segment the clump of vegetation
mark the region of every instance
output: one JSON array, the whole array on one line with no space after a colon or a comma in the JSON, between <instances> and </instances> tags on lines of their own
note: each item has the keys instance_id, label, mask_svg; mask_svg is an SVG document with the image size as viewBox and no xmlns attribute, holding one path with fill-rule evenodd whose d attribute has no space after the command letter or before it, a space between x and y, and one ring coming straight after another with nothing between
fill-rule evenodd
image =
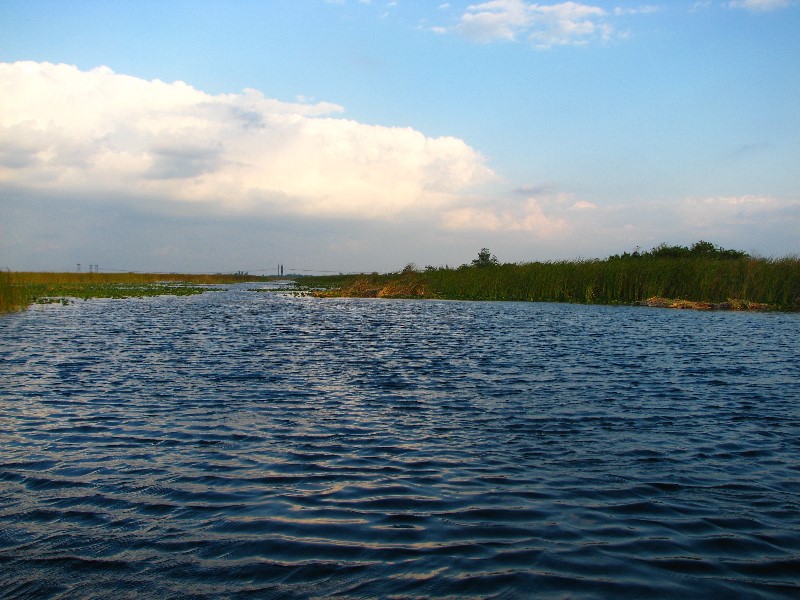
<instances>
[{"instance_id":1,"label":"clump of vegetation","mask_svg":"<svg viewBox=\"0 0 800 600\"><path fill-rule=\"evenodd\" d=\"M479 253L477 258L472 260L471 266L480 268L497 266L499 262L496 256L492 255L488 248L483 248Z\"/></svg>"},{"instance_id":2,"label":"clump of vegetation","mask_svg":"<svg viewBox=\"0 0 800 600\"><path fill-rule=\"evenodd\" d=\"M13 285L10 271L0 271L0 313L15 311L24 308L31 302L25 290L19 287Z\"/></svg>"},{"instance_id":3,"label":"clump of vegetation","mask_svg":"<svg viewBox=\"0 0 800 600\"><path fill-rule=\"evenodd\" d=\"M33 303L69 303L69 298L87 299L92 298L125 298L161 295L185 295L196 294L211 290L209 285L235 283L269 278L251 276L244 273L233 275L224 274L210 275L135 273L69 273L13 272L0 272L0 313L21 310Z\"/></svg>"},{"instance_id":4,"label":"clump of vegetation","mask_svg":"<svg viewBox=\"0 0 800 600\"><path fill-rule=\"evenodd\" d=\"M343 276L338 281L338 288L319 295L388 297L413 297L482 300L542 301L603 304L642 304L652 298L670 299L670 306L679 300L697 303L694 307L743 310L763 309L800 310L800 259L793 257L777 259L751 257L745 252L725 249L701 240L690 247L660 245L647 252L636 251L603 259L502 264L485 247L472 262L455 269L446 267L427 267L424 272L363 276ZM313 286L316 278L310 277L304 283ZM387 293L382 290L400 290L404 293Z\"/></svg>"},{"instance_id":5,"label":"clump of vegetation","mask_svg":"<svg viewBox=\"0 0 800 600\"><path fill-rule=\"evenodd\" d=\"M632 253L626 253L609 257L609 260L618 259L655 258L676 259L699 258L711 258L717 260L733 260L751 258L746 252L737 250L725 249L712 243L701 240L689 247L676 245L672 246L663 243L646 252L641 252L637 249Z\"/></svg>"},{"instance_id":6,"label":"clump of vegetation","mask_svg":"<svg viewBox=\"0 0 800 600\"><path fill-rule=\"evenodd\" d=\"M343 282L340 287L335 287L314 292L316 297L408 298L428 298L432 297L427 285L427 281L424 275L418 272L415 265L409 264L398 274L379 275L375 274L368 276L354 276L348 281Z\"/></svg>"}]
</instances>

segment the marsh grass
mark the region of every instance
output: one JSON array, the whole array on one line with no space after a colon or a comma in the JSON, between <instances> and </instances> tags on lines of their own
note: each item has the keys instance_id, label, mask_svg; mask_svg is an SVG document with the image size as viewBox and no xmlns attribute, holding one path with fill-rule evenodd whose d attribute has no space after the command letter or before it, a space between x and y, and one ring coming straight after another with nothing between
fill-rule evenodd
<instances>
[{"instance_id":1,"label":"marsh grass","mask_svg":"<svg viewBox=\"0 0 800 600\"><path fill-rule=\"evenodd\" d=\"M187 295L201 293L214 289L206 286L270 279L265 277L256 277L247 275L175 274L137 273L79 273L13 272L0 272L0 313L21 310L34 303L68 302L72 298L124 298L163 295Z\"/></svg>"},{"instance_id":2,"label":"marsh grass","mask_svg":"<svg viewBox=\"0 0 800 600\"><path fill-rule=\"evenodd\" d=\"M779 310L800 310L800 258L792 257L777 259L743 257L693 256L618 256L605 259L491 265L487 266L465 265L459 268L429 268L422 272L364 276L348 276L337 280L338 289L318 294L330 296L415 297L478 300L543 301L598 304L640 304L653 297L688 300L733 308L767 305ZM304 278L304 285L314 286L316 278Z\"/></svg>"},{"instance_id":3,"label":"marsh grass","mask_svg":"<svg viewBox=\"0 0 800 600\"><path fill-rule=\"evenodd\" d=\"M29 299L25 289L13 285L10 271L0 271L0 313L10 312L22 309L29 304Z\"/></svg>"},{"instance_id":4,"label":"marsh grass","mask_svg":"<svg viewBox=\"0 0 800 600\"><path fill-rule=\"evenodd\" d=\"M781 310L800 311L800 257L792 256L778 259L749 257L732 251L701 252L662 246L648 253L616 256L603 259L505 264L474 262L455 269L427 267L423 272L409 265L400 273L297 277L298 292L328 297L337 296L567 302L597 304L644 304L650 299L671 300L663 305L680 306L679 300L741 309L764 306ZM272 280L277 278L242 275L210 275L123 273L49 273L0 271L0 312L20 310L35 302L68 302L70 298L121 298L170 294L177 295L194 294L209 290L209 285Z\"/></svg>"}]
</instances>

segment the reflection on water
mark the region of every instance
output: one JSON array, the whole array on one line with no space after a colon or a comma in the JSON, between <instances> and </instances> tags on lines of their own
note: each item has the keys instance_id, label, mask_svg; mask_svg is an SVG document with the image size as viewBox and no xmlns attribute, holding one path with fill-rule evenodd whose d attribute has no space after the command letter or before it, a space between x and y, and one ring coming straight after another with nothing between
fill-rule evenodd
<instances>
[{"instance_id":1,"label":"reflection on water","mask_svg":"<svg viewBox=\"0 0 800 600\"><path fill-rule=\"evenodd\" d=\"M245 286L195 297L79 302L0 318L0 587L8 597L284 597L345 596L392 597L563 595L574 597L796 597L800 592L800 318L796 315L673 312L653 309L536 304L313 299L247 291Z\"/></svg>"}]
</instances>

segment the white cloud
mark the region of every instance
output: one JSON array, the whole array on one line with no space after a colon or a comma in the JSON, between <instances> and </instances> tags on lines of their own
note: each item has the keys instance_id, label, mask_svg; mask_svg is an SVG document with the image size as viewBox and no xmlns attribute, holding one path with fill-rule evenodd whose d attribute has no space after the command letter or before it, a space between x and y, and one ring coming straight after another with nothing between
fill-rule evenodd
<instances>
[{"instance_id":1,"label":"white cloud","mask_svg":"<svg viewBox=\"0 0 800 600\"><path fill-rule=\"evenodd\" d=\"M469 6L454 29L462 35L471 40L484 43L499 40L513 41L524 38L539 49L545 49L560 45L579 45L599 40L608 42L614 35L614 29L607 21L608 13L601 7L571 1L554 4L529 3L522 0L491 0L491 1Z\"/></svg>"},{"instance_id":2,"label":"white cloud","mask_svg":"<svg viewBox=\"0 0 800 600\"><path fill-rule=\"evenodd\" d=\"M614 16L634 15L645 14L653 14L661 11L662 7L654 5L640 5L642 6L628 8L622 7L614 7Z\"/></svg>"},{"instance_id":3,"label":"white cloud","mask_svg":"<svg viewBox=\"0 0 800 600\"><path fill-rule=\"evenodd\" d=\"M790 0L731 0L728 5L733 8L743 8L752 12L766 12L789 7L791 4Z\"/></svg>"},{"instance_id":4,"label":"white cloud","mask_svg":"<svg viewBox=\"0 0 800 600\"><path fill-rule=\"evenodd\" d=\"M505 40L513 40L518 32L523 31L531 25L531 16L526 3L519 0L492 0L492 1L476 5L469 6L463 15L457 29L464 36L477 42L488 42L500 39Z\"/></svg>"},{"instance_id":5,"label":"white cloud","mask_svg":"<svg viewBox=\"0 0 800 600\"><path fill-rule=\"evenodd\" d=\"M591 210L596 209L599 207L594 203L582 200L574 203L568 210Z\"/></svg>"},{"instance_id":6,"label":"white cloud","mask_svg":"<svg viewBox=\"0 0 800 600\"><path fill-rule=\"evenodd\" d=\"M544 244L540 250L567 256L582 254L601 257L639 246L652 247L662 242L688 244L701 239L744 250L765 249L796 247L796 232L800 226L800 200L758 195L722 196L601 205L557 190L549 185L522 187L507 197L478 199L471 204L443 212L442 228L465 235L493 236L497 240L517 239L538 240Z\"/></svg>"},{"instance_id":7,"label":"white cloud","mask_svg":"<svg viewBox=\"0 0 800 600\"><path fill-rule=\"evenodd\" d=\"M389 217L447 205L459 192L494 176L479 154L462 140L450 137L430 138L413 129L375 126L332 116L342 112L342 107L328 103L289 103L271 99L251 88L238 94L209 95L181 82L148 81L115 73L104 66L85 72L73 66L22 62L0 64L0 183L25 190L114 197L137 196L167 202L189 203L237 212L308 214L324 216Z\"/></svg>"},{"instance_id":8,"label":"white cloud","mask_svg":"<svg viewBox=\"0 0 800 600\"><path fill-rule=\"evenodd\" d=\"M572 195L546 191L543 186L542 193L529 196L522 202L503 200L487 201L477 205L453 209L444 213L443 225L445 229L461 231L510 232L530 232L541 238L551 237L565 232L570 227L565 212L572 207L587 208L589 203L572 204Z\"/></svg>"}]
</instances>

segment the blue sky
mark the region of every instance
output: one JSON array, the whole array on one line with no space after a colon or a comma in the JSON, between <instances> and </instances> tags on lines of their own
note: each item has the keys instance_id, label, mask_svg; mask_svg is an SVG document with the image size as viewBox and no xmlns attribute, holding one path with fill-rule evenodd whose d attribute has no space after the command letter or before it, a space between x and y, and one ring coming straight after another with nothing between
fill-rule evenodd
<instances>
[{"instance_id":1,"label":"blue sky","mask_svg":"<svg viewBox=\"0 0 800 600\"><path fill-rule=\"evenodd\" d=\"M76 263L99 264L101 269L216 271L273 269L279 263L298 271L389 271L413 262L420 266L467 263L485 246L507 262L597 257L660 243L689 244L700 239L768 256L800 254L800 3L793 0L586 2L530 2L523 0L471 2L275 0L271 1L0 1L0 263L12 269L74 269Z\"/></svg>"}]
</instances>

